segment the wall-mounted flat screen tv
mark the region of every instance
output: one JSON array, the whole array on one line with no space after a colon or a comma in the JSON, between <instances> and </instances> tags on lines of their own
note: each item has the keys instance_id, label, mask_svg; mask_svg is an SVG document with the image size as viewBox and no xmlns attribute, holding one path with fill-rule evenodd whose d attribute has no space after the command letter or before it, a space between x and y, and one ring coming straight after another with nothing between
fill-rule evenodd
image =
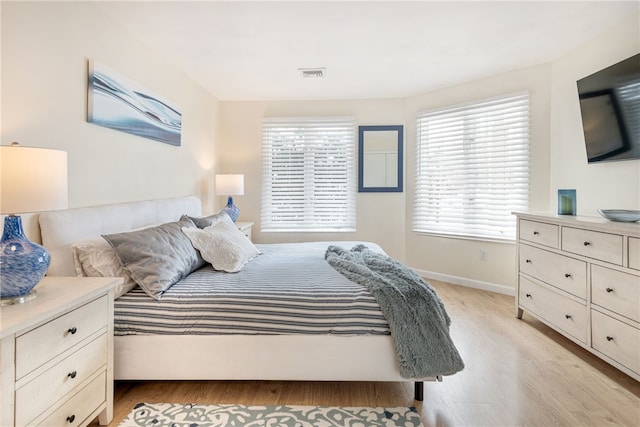
<instances>
[{"instance_id":1,"label":"wall-mounted flat screen tv","mask_svg":"<svg viewBox=\"0 0 640 427\"><path fill-rule=\"evenodd\" d=\"M633 159L640 159L640 53L581 79L577 82L582 120L588 162L613 161Z\"/></svg>"}]
</instances>

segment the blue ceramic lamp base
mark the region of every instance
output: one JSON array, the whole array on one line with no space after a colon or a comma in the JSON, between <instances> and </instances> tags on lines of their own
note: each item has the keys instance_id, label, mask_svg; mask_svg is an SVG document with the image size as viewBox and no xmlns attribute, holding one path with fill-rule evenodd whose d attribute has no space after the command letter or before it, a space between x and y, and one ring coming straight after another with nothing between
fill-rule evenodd
<instances>
[{"instance_id":1,"label":"blue ceramic lamp base","mask_svg":"<svg viewBox=\"0 0 640 427\"><path fill-rule=\"evenodd\" d=\"M46 248L28 240L24 234L22 226L21 217L14 215L5 216L3 235L0 244L0 305L5 305L26 302L36 297L36 293L33 289L43 278L50 264L50 255Z\"/></svg>"},{"instance_id":2,"label":"blue ceramic lamp base","mask_svg":"<svg viewBox=\"0 0 640 427\"><path fill-rule=\"evenodd\" d=\"M229 196L227 205L221 209L221 211L225 212L230 216L234 223L238 219L240 210L233 204L233 200L231 196Z\"/></svg>"}]
</instances>

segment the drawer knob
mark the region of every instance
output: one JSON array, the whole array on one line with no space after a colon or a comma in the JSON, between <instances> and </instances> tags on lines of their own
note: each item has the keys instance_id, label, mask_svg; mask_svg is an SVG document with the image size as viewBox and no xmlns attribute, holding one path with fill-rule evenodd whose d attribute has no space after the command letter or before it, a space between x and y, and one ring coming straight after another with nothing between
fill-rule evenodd
<instances>
[{"instance_id":1,"label":"drawer knob","mask_svg":"<svg viewBox=\"0 0 640 427\"><path fill-rule=\"evenodd\" d=\"M565 278L570 278L573 276L571 274L567 273L565 273Z\"/></svg>"},{"instance_id":2,"label":"drawer knob","mask_svg":"<svg viewBox=\"0 0 640 427\"><path fill-rule=\"evenodd\" d=\"M585 246L590 246L591 244L590 242L586 241L582 244Z\"/></svg>"},{"instance_id":3,"label":"drawer knob","mask_svg":"<svg viewBox=\"0 0 640 427\"><path fill-rule=\"evenodd\" d=\"M73 371L69 373L68 372L68 377L72 378L73 380L77 375L77 371Z\"/></svg>"},{"instance_id":4,"label":"drawer knob","mask_svg":"<svg viewBox=\"0 0 640 427\"><path fill-rule=\"evenodd\" d=\"M529 259L526 259L525 262L530 264L533 262Z\"/></svg>"},{"instance_id":5,"label":"drawer knob","mask_svg":"<svg viewBox=\"0 0 640 427\"><path fill-rule=\"evenodd\" d=\"M608 336L606 337L607 341L613 341L614 339L612 336Z\"/></svg>"},{"instance_id":6,"label":"drawer knob","mask_svg":"<svg viewBox=\"0 0 640 427\"><path fill-rule=\"evenodd\" d=\"M69 328L67 332L73 335L77 332L77 328L75 327L71 327L73 328Z\"/></svg>"},{"instance_id":7,"label":"drawer knob","mask_svg":"<svg viewBox=\"0 0 640 427\"><path fill-rule=\"evenodd\" d=\"M608 287L606 289L607 294L608 293L614 292L613 291L613 289Z\"/></svg>"},{"instance_id":8,"label":"drawer knob","mask_svg":"<svg viewBox=\"0 0 640 427\"><path fill-rule=\"evenodd\" d=\"M537 231L534 231L533 234L534 235L538 235L541 234Z\"/></svg>"},{"instance_id":9,"label":"drawer knob","mask_svg":"<svg viewBox=\"0 0 640 427\"><path fill-rule=\"evenodd\" d=\"M526 296L527 298L531 298L533 296L531 294L527 293Z\"/></svg>"},{"instance_id":10,"label":"drawer knob","mask_svg":"<svg viewBox=\"0 0 640 427\"><path fill-rule=\"evenodd\" d=\"M566 319L570 319L573 317L571 315L567 314L565 316Z\"/></svg>"},{"instance_id":11,"label":"drawer knob","mask_svg":"<svg viewBox=\"0 0 640 427\"><path fill-rule=\"evenodd\" d=\"M71 414L73 415L68 416L66 419L68 423L73 423L75 420L75 415Z\"/></svg>"}]
</instances>

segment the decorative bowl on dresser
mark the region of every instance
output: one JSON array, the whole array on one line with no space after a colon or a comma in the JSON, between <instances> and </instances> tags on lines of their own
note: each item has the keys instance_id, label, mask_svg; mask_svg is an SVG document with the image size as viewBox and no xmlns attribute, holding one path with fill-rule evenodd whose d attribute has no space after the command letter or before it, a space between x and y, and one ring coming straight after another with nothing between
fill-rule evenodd
<instances>
[{"instance_id":1,"label":"decorative bowl on dresser","mask_svg":"<svg viewBox=\"0 0 640 427\"><path fill-rule=\"evenodd\" d=\"M38 425L43 426L85 426L97 417L102 425L110 424L113 417L113 311L114 287L122 283L122 278L45 277L38 286L38 298L23 304L0 307L0 426Z\"/></svg>"},{"instance_id":2,"label":"decorative bowl on dresser","mask_svg":"<svg viewBox=\"0 0 640 427\"><path fill-rule=\"evenodd\" d=\"M640 382L640 224L608 221L599 217L561 216L544 214L516 213L518 220L517 243L517 258L518 276L516 296L516 316L521 319L524 310L565 336Z\"/></svg>"}]
</instances>

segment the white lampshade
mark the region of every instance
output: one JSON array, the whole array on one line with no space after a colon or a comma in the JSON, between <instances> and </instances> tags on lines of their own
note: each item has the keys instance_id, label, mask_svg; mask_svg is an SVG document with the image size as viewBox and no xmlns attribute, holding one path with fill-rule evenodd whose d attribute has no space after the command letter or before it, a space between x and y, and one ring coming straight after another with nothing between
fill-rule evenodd
<instances>
[{"instance_id":1,"label":"white lampshade","mask_svg":"<svg viewBox=\"0 0 640 427\"><path fill-rule=\"evenodd\" d=\"M216 195L227 196L240 195L244 195L244 174L220 174L216 175L215 186Z\"/></svg>"},{"instance_id":2,"label":"white lampshade","mask_svg":"<svg viewBox=\"0 0 640 427\"><path fill-rule=\"evenodd\" d=\"M62 209L67 208L68 200L67 169L67 153L59 150L25 147L17 145L0 147L0 214L10 214Z\"/></svg>"}]
</instances>

